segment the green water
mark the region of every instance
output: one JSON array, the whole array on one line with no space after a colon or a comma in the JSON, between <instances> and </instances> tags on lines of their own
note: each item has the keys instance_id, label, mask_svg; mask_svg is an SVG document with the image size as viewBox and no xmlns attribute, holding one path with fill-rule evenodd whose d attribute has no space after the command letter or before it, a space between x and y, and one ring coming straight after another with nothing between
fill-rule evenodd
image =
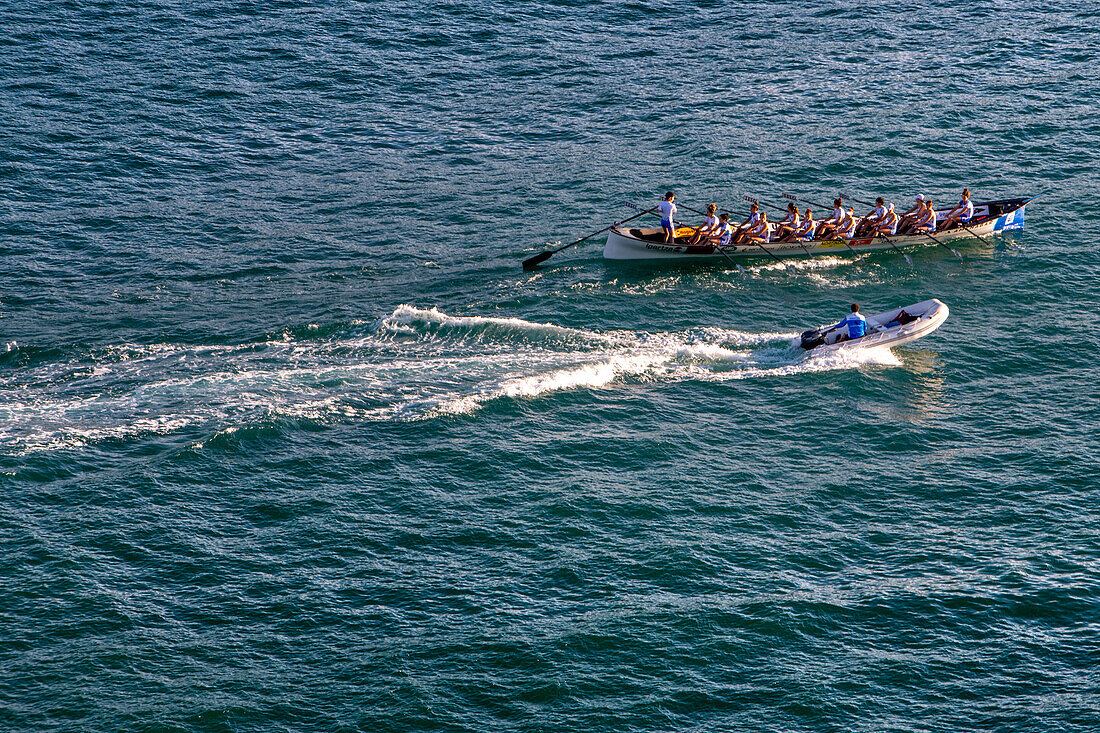
<instances>
[{"instance_id":1,"label":"green water","mask_svg":"<svg viewBox=\"0 0 1100 733\"><path fill-rule=\"evenodd\" d=\"M7 53L0 54L0 254L0 550L0 728L11 730L258 731L1091 731L1100 728L1097 399L1100 277L1092 204L1098 193L1100 5L1063 10L1016 3L865 5L606 3L145 4L2 4ZM673 188L682 204L742 207L741 197L886 197L904 206L917 191L949 204L965 184L977 200L1034 195L1024 231L958 245L961 261L942 248L808 261L650 267L605 264L597 238L524 273L521 260L619 220ZM873 313L935 296L952 312L937 333L892 352L818 358L791 344L801 329L839 320L854 300Z\"/></svg>"}]
</instances>

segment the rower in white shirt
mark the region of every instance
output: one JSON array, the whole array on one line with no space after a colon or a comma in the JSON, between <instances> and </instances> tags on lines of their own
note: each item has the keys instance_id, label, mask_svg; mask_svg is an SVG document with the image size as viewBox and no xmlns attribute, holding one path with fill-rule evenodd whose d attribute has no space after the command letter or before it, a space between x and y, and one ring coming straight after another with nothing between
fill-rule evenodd
<instances>
[{"instance_id":1,"label":"rower in white shirt","mask_svg":"<svg viewBox=\"0 0 1100 733\"><path fill-rule=\"evenodd\" d=\"M877 228L877 234L891 236L896 234L900 218L896 212L893 203L888 205L886 215Z\"/></svg>"},{"instance_id":2,"label":"rower in white shirt","mask_svg":"<svg viewBox=\"0 0 1100 733\"><path fill-rule=\"evenodd\" d=\"M748 232L755 228L759 222L761 216L758 205L753 203L750 208L750 214L735 230L734 241L738 243L747 242Z\"/></svg>"},{"instance_id":3,"label":"rower in white shirt","mask_svg":"<svg viewBox=\"0 0 1100 733\"><path fill-rule=\"evenodd\" d=\"M961 201L945 217L939 228L944 229L950 228L956 224L965 225L973 218L974 210L973 204L970 199L970 192L967 187L963 192Z\"/></svg>"},{"instance_id":4,"label":"rower in white shirt","mask_svg":"<svg viewBox=\"0 0 1100 733\"><path fill-rule=\"evenodd\" d=\"M918 194L915 198L915 203L909 210L901 214L898 231L904 234L911 230L916 221L920 220L923 216L925 198L923 194Z\"/></svg>"},{"instance_id":5,"label":"rower in white shirt","mask_svg":"<svg viewBox=\"0 0 1100 733\"><path fill-rule=\"evenodd\" d=\"M719 222L716 233L716 245L720 248L729 247L734 233L733 227L728 223L729 215L723 212L719 217ZM712 241L715 239L712 236Z\"/></svg>"},{"instance_id":6,"label":"rower in white shirt","mask_svg":"<svg viewBox=\"0 0 1100 733\"><path fill-rule=\"evenodd\" d=\"M797 233L797 238L803 241L809 241L813 240L818 224L814 219L812 209L806 208L805 215L802 224Z\"/></svg>"},{"instance_id":7,"label":"rower in white shirt","mask_svg":"<svg viewBox=\"0 0 1100 733\"><path fill-rule=\"evenodd\" d=\"M703 221L703 225L692 235L687 244L694 245L702 243L707 241L716 234L719 226L719 220L716 214L716 203L709 203L706 207L706 212Z\"/></svg>"},{"instance_id":8,"label":"rower in white shirt","mask_svg":"<svg viewBox=\"0 0 1100 733\"><path fill-rule=\"evenodd\" d=\"M787 207L787 216L779 222L776 233L777 241L785 242L792 241L795 236L797 231L801 228L801 219L798 208L792 201Z\"/></svg>"},{"instance_id":9,"label":"rower in white shirt","mask_svg":"<svg viewBox=\"0 0 1100 733\"><path fill-rule=\"evenodd\" d=\"M934 233L937 227L936 216L932 200L928 199L925 203L924 210L920 218L910 230L914 233Z\"/></svg>"},{"instance_id":10,"label":"rower in white shirt","mask_svg":"<svg viewBox=\"0 0 1100 733\"><path fill-rule=\"evenodd\" d=\"M867 236L876 231L886 216L886 208L884 198L878 197L875 201L875 207L862 221L857 228L856 236Z\"/></svg>"},{"instance_id":11,"label":"rower in white shirt","mask_svg":"<svg viewBox=\"0 0 1100 733\"><path fill-rule=\"evenodd\" d=\"M843 221L838 227L835 235L839 238L850 239L854 238L857 227L858 221L854 214L854 207L849 207L848 211L844 213L844 217Z\"/></svg>"},{"instance_id":12,"label":"rower in white shirt","mask_svg":"<svg viewBox=\"0 0 1100 733\"><path fill-rule=\"evenodd\" d=\"M755 226L746 234L746 243L763 244L770 243L770 226L765 212L759 212L759 220Z\"/></svg>"},{"instance_id":13,"label":"rower in white shirt","mask_svg":"<svg viewBox=\"0 0 1100 733\"><path fill-rule=\"evenodd\" d=\"M834 208L832 216L822 221L816 234L817 238L823 239L832 237L845 219L845 213L843 207L843 201L840 197L834 200Z\"/></svg>"}]
</instances>

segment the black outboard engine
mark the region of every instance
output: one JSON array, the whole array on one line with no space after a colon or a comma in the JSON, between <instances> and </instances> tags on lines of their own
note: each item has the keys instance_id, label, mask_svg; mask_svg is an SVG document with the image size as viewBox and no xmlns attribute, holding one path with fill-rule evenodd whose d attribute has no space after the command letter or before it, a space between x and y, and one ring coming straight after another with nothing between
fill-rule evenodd
<instances>
[{"instance_id":1,"label":"black outboard engine","mask_svg":"<svg viewBox=\"0 0 1100 733\"><path fill-rule=\"evenodd\" d=\"M830 329L826 328L820 328L805 331L801 335L801 347L806 350L812 349L825 344L825 336Z\"/></svg>"}]
</instances>

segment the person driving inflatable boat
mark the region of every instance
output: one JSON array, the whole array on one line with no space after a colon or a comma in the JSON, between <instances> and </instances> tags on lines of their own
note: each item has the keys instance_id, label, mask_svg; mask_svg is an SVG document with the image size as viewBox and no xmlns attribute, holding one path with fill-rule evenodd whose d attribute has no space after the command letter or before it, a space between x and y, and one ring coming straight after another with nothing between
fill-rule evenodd
<instances>
[{"instance_id":1,"label":"person driving inflatable boat","mask_svg":"<svg viewBox=\"0 0 1100 733\"><path fill-rule=\"evenodd\" d=\"M844 341L857 339L863 337L868 332L868 322L859 312L859 306L856 302L851 305L851 313L831 329L838 332L835 339L830 343L839 343ZM847 333L840 329L847 329Z\"/></svg>"}]
</instances>

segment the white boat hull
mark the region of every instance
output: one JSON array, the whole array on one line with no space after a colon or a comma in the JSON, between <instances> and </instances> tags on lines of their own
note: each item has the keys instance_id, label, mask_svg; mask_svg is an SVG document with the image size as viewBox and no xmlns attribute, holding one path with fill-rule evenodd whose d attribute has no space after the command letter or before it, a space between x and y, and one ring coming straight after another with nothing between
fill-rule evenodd
<instances>
[{"instance_id":1,"label":"white boat hull","mask_svg":"<svg viewBox=\"0 0 1100 733\"><path fill-rule=\"evenodd\" d=\"M824 331L826 327L805 332L802 337L803 347L815 354L857 349L890 348L908 343L924 337L936 330L948 318L949 308L936 298L925 301L866 317L869 326L867 335L858 339L836 342L840 332L832 329ZM912 322L890 326L903 311L916 318ZM824 336L825 343L808 348L806 347L808 336Z\"/></svg>"},{"instance_id":2,"label":"white boat hull","mask_svg":"<svg viewBox=\"0 0 1100 733\"><path fill-rule=\"evenodd\" d=\"M665 244L662 240L663 234L660 228L616 228L609 232L603 255L605 259L620 261L635 260L726 261L727 256L734 258L767 257L771 254L778 257L800 257L835 254L872 252L882 250L920 246L937 246L933 240L924 235L902 235L890 237L889 241L882 237L855 238L850 240L815 240L807 242L773 243L762 245L741 244L725 247L720 251L709 245ZM941 242L947 243L976 236L985 237L1023 228L1026 203L1031 199L1020 199L1009 202L985 202L975 207L976 223L968 225L970 230L959 228L938 232L934 236ZM1001 211L994 207L1006 203L1019 204L1010 210ZM677 233L687 236L692 230L682 227ZM989 215L992 209L996 215Z\"/></svg>"}]
</instances>

